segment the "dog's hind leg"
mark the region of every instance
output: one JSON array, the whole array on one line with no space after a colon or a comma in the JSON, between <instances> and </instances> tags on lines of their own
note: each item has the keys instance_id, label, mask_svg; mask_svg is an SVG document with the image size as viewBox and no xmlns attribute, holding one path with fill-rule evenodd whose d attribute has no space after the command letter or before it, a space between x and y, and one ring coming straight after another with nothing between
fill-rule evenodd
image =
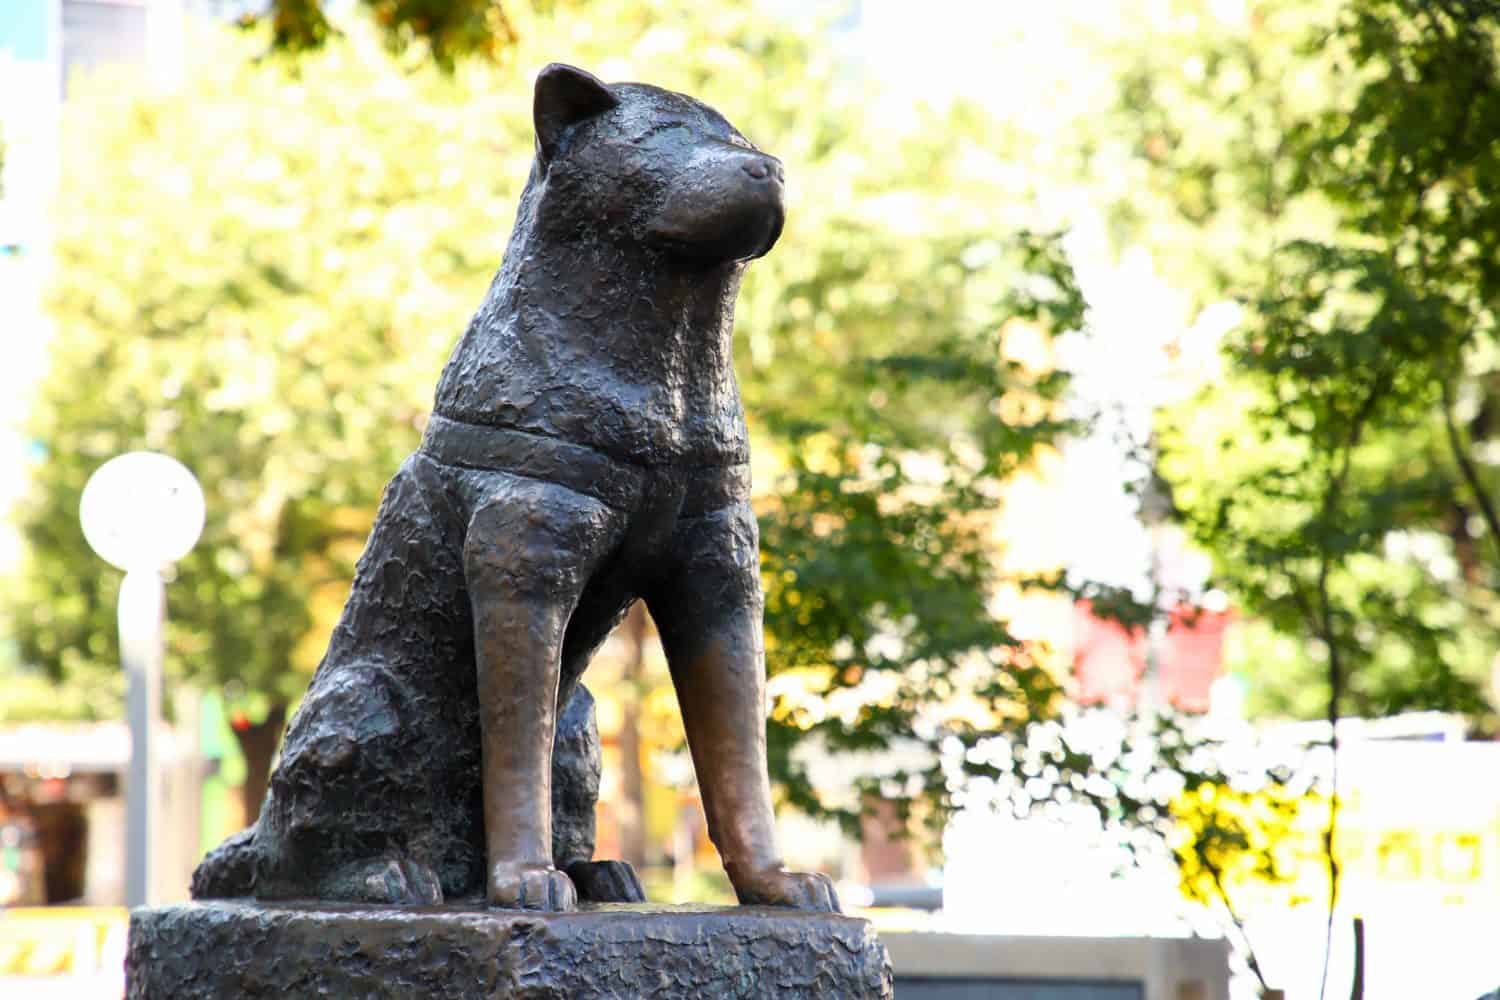
<instances>
[{"instance_id":1,"label":"dog's hind leg","mask_svg":"<svg viewBox=\"0 0 1500 1000\"><path fill-rule=\"evenodd\" d=\"M553 828L552 835L554 865L568 875L581 899L594 902L644 902L644 891L632 865L620 860L593 861L595 842L595 806L597 801L601 764L593 698L582 685L576 685L572 696L560 714L553 752L552 785Z\"/></svg>"},{"instance_id":2,"label":"dog's hind leg","mask_svg":"<svg viewBox=\"0 0 1500 1000\"><path fill-rule=\"evenodd\" d=\"M599 738L592 697L578 682L594 653L636 601L628 566L618 556L590 582L570 620L562 651L559 699L560 710L553 756L553 862L571 878L581 899L594 902L643 902L645 894L632 865L620 860L593 860L595 845L595 813L600 777Z\"/></svg>"},{"instance_id":3,"label":"dog's hind leg","mask_svg":"<svg viewBox=\"0 0 1500 1000\"><path fill-rule=\"evenodd\" d=\"M454 678L467 678L472 693L471 628L464 596L461 554L463 518L449 501L444 471L420 454L407 461L387 489L346 606L329 648L287 733L253 839L256 895L264 899L308 898L362 902L419 904L441 902L451 889L467 889L466 872L453 858L452 807L441 797L467 782L458 731L450 712L465 690Z\"/></svg>"}]
</instances>

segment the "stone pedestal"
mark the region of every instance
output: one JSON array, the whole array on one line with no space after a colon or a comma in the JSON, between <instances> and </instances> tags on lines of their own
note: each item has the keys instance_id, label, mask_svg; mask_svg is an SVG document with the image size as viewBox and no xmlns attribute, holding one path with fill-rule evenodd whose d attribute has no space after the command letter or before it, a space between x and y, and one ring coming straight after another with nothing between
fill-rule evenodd
<instances>
[{"instance_id":1,"label":"stone pedestal","mask_svg":"<svg viewBox=\"0 0 1500 1000\"><path fill-rule=\"evenodd\" d=\"M280 906L239 899L139 909L131 914L127 965L128 1000L181 1000L235 998L478 998L702 998L891 998L894 992L888 956L867 922L842 916L760 908L604 904L562 915L451 906L426 908L366 907L311 903Z\"/></svg>"}]
</instances>

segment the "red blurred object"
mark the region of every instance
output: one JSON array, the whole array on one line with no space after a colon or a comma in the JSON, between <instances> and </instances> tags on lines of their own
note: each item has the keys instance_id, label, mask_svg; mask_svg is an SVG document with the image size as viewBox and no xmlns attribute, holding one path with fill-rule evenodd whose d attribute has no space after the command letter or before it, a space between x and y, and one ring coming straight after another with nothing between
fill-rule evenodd
<instances>
[{"instance_id":1,"label":"red blurred object","mask_svg":"<svg viewBox=\"0 0 1500 1000\"><path fill-rule=\"evenodd\" d=\"M235 710L230 717L230 724L233 729L238 732L244 732L251 728L251 723L247 715L242 710Z\"/></svg>"},{"instance_id":2,"label":"red blurred object","mask_svg":"<svg viewBox=\"0 0 1500 1000\"><path fill-rule=\"evenodd\" d=\"M1121 709L1135 705L1140 699L1142 679L1146 671L1148 643L1144 628L1127 628L1115 620L1096 617L1089 601L1078 601L1074 607L1074 675L1078 700L1085 704L1107 704ZM1232 611L1213 612L1183 604L1171 611L1165 636L1157 653L1157 679L1161 697L1181 711L1207 712L1212 684L1222 673L1224 632L1234 616Z\"/></svg>"},{"instance_id":3,"label":"red blurred object","mask_svg":"<svg viewBox=\"0 0 1500 1000\"><path fill-rule=\"evenodd\" d=\"M1172 704L1185 712L1207 712L1210 707L1210 693L1213 682L1222 674L1224 635L1233 617L1232 611L1213 612L1181 605L1172 612L1162 646L1158 667L1161 689Z\"/></svg>"},{"instance_id":4,"label":"red blurred object","mask_svg":"<svg viewBox=\"0 0 1500 1000\"><path fill-rule=\"evenodd\" d=\"M1144 628L1128 628L1117 621L1095 616L1090 601L1077 601L1074 606L1074 656L1073 667L1079 701L1085 704L1105 703L1122 709L1135 702L1140 679L1146 667L1146 645Z\"/></svg>"},{"instance_id":5,"label":"red blurred object","mask_svg":"<svg viewBox=\"0 0 1500 1000\"><path fill-rule=\"evenodd\" d=\"M66 801L68 794L68 781L63 778L47 778L37 783L32 789L31 796L33 801L39 803L53 803Z\"/></svg>"}]
</instances>

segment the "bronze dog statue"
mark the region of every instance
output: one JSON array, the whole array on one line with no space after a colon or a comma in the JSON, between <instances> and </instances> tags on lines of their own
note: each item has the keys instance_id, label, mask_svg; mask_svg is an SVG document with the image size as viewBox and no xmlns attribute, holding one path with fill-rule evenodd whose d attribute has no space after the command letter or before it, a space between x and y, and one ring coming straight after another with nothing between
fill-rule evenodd
<instances>
[{"instance_id":1,"label":"bronze dog statue","mask_svg":"<svg viewBox=\"0 0 1500 1000\"><path fill-rule=\"evenodd\" d=\"M606 84L580 69L553 64L538 75L534 106L537 152L502 267L443 373L425 438L386 490L346 608L288 734L258 822L208 855L194 877L194 895L419 903L483 897L496 906L565 911L577 900L639 900L641 886L627 864L592 861L599 762L592 701L578 682L593 653L638 598L657 622L682 711L710 833L741 902L837 911L837 900L826 876L784 871L776 848L765 745L765 683L757 523L749 505L748 437L731 358L732 313L744 268L776 243L783 224L783 166L757 149L718 113L691 98L642 84Z\"/></svg>"}]
</instances>

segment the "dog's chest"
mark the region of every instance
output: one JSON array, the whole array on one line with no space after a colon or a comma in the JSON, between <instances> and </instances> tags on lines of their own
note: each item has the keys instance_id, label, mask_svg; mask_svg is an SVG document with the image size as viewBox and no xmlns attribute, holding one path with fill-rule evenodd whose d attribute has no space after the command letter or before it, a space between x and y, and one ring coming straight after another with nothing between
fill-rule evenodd
<instances>
[{"instance_id":1,"label":"dog's chest","mask_svg":"<svg viewBox=\"0 0 1500 1000\"><path fill-rule=\"evenodd\" d=\"M539 324L503 324L469 334L458 346L437 388L435 412L463 422L513 428L587 445L619 459L642 465L722 465L746 461L749 453L743 411L729 354L727 330L656 332L664 344L633 324L618 323L591 330L542 330Z\"/></svg>"}]
</instances>

